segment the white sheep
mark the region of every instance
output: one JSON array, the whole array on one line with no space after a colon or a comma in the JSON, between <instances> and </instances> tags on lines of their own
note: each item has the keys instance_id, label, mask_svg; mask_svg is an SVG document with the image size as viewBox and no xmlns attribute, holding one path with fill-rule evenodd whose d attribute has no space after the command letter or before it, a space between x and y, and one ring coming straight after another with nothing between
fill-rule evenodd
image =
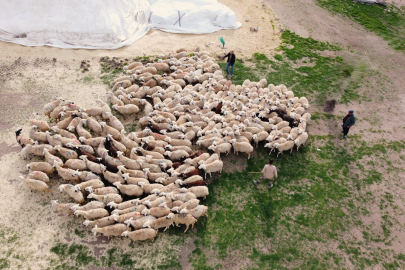
<instances>
[{"instance_id":1,"label":"white sheep","mask_svg":"<svg viewBox=\"0 0 405 270\"><path fill-rule=\"evenodd\" d=\"M297 146L297 152L299 148L302 145L304 145L308 138L308 133L306 132L301 133L303 134L298 135L298 137L294 140L294 144Z\"/></svg>"},{"instance_id":2,"label":"white sheep","mask_svg":"<svg viewBox=\"0 0 405 270\"><path fill-rule=\"evenodd\" d=\"M139 107L133 104L129 104L121 106L115 105L113 105L112 108L116 110L120 113L124 115L137 114L139 111Z\"/></svg>"},{"instance_id":3,"label":"white sheep","mask_svg":"<svg viewBox=\"0 0 405 270\"><path fill-rule=\"evenodd\" d=\"M229 140L232 145L235 153L242 152L248 154L248 159L250 159L250 155L253 153L254 149L249 143L245 142L237 142L236 139Z\"/></svg>"},{"instance_id":4,"label":"white sheep","mask_svg":"<svg viewBox=\"0 0 405 270\"><path fill-rule=\"evenodd\" d=\"M277 158L279 154L285 151L291 150L290 154L292 151L294 146L294 142L292 141L287 141L283 143L280 143L282 144L276 143L274 144L274 148L278 150L279 151L277 155Z\"/></svg>"},{"instance_id":5,"label":"white sheep","mask_svg":"<svg viewBox=\"0 0 405 270\"><path fill-rule=\"evenodd\" d=\"M84 202L84 198L82 192L81 192L79 187L74 186L70 184L63 184L59 186L59 191L62 192L64 191L72 198L78 203L80 203Z\"/></svg>"},{"instance_id":6,"label":"white sheep","mask_svg":"<svg viewBox=\"0 0 405 270\"><path fill-rule=\"evenodd\" d=\"M86 219L91 220L102 218L108 216L110 216L109 215L108 211L102 208L98 208L96 209L92 209L87 211L81 210L76 210L73 214L77 216L81 215L86 218Z\"/></svg>"},{"instance_id":7,"label":"white sheep","mask_svg":"<svg viewBox=\"0 0 405 270\"><path fill-rule=\"evenodd\" d=\"M158 232L156 230L149 228L144 228L146 229L142 229L136 230L132 232L126 231L121 234L121 236L129 237L134 241L142 241L150 239L153 241L156 236Z\"/></svg>"},{"instance_id":8,"label":"white sheep","mask_svg":"<svg viewBox=\"0 0 405 270\"><path fill-rule=\"evenodd\" d=\"M227 156L231 151L232 147L233 146L229 143L220 143L222 144L216 145L214 144L208 147L208 149L214 151L219 157L221 153L226 153Z\"/></svg>"},{"instance_id":9,"label":"white sheep","mask_svg":"<svg viewBox=\"0 0 405 270\"><path fill-rule=\"evenodd\" d=\"M184 150L176 150L172 152L168 151L167 151L163 154L169 156L171 159L172 160L176 161L181 159L183 158L187 158L189 155L189 153Z\"/></svg>"},{"instance_id":10,"label":"white sheep","mask_svg":"<svg viewBox=\"0 0 405 270\"><path fill-rule=\"evenodd\" d=\"M124 185L119 182L116 182L112 184L115 185L120 191L122 193L129 196L133 196L140 197L143 193L144 189L137 185Z\"/></svg>"},{"instance_id":11,"label":"white sheep","mask_svg":"<svg viewBox=\"0 0 405 270\"><path fill-rule=\"evenodd\" d=\"M100 228L96 225L95 228L91 229L94 234L95 237L97 233L101 233L109 238L111 236L118 236L122 235L123 232L128 231L129 231L127 226L123 224L113 224L115 225L111 225Z\"/></svg>"}]
</instances>

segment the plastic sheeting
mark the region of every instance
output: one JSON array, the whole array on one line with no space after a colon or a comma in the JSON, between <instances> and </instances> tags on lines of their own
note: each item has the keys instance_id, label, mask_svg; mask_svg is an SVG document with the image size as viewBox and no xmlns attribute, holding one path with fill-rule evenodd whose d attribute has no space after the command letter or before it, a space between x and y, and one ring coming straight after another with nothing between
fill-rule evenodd
<instances>
[{"instance_id":1,"label":"plastic sheeting","mask_svg":"<svg viewBox=\"0 0 405 270\"><path fill-rule=\"evenodd\" d=\"M0 40L28 46L51 46L63 48L114 49L129 45L142 37L151 29L158 29L167 32L193 34L211 33L223 29L236 29L241 26L232 10L214 0L85 0L1 0L0 5Z\"/></svg>"}]
</instances>

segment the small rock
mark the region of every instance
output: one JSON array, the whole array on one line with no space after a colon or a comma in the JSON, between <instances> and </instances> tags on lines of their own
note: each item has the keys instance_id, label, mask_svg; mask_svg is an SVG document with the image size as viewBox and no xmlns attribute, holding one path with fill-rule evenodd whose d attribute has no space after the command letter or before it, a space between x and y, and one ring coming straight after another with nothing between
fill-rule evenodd
<instances>
[{"instance_id":1,"label":"small rock","mask_svg":"<svg viewBox=\"0 0 405 270\"><path fill-rule=\"evenodd\" d=\"M259 28L257 27L255 27L254 30L256 32L258 32Z\"/></svg>"},{"instance_id":2,"label":"small rock","mask_svg":"<svg viewBox=\"0 0 405 270\"><path fill-rule=\"evenodd\" d=\"M245 63L245 59L243 58L241 58L241 62L244 63Z\"/></svg>"},{"instance_id":3,"label":"small rock","mask_svg":"<svg viewBox=\"0 0 405 270\"><path fill-rule=\"evenodd\" d=\"M209 47L209 45L207 44L204 45L207 47Z\"/></svg>"},{"instance_id":4,"label":"small rock","mask_svg":"<svg viewBox=\"0 0 405 270\"><path fill-rule=\"evenodd\" d=\"M245 21L248 22L250 21L248 17Z\"/></svg>"},{"instance_id":5,"label":"small rock","mask_svg":"<svg viewBox=\"0 0 405 270\"><path fill-rule=\"evenodd\" d=\"M21 36L17 35L13 35L13 38L19 38Z\"/></svg>"},{"instance_id":6,"label":"small rock","mask_svg":"<svg viewBox=\"0 0 405 270\"><path fill-rule=\"evenodd\" d=\"M195 52L199 52L200 50L200 48L198 46L195 50Z\"/></svg>"},{"instance_id":7,"label":"small rock","mask_svg":"<svg viewBox=\"0 0 405 270\"><path fill-rule=\"evenodd\" d=\"M280 32L283 33L284 31L283 27L282 29L281 27Z\"/></svg>"},{"instance_id":8,"label":"small rock","mask_svg":"<svg viewBox=\"0 0 405 270\"><path fill-rule=\"evenodd\" d=\"M250 31L253 32L255 31L253 27L250 27Z\"/></svg>"},{"instance_id":9,"label":"small rock","mask_svg":"<svg viewBox=\"0 0 405 270\"><path fill-rule=\"evenodd\" d=\"M20 38L26 38L27 36L28 35L24 33L20 35Z\"/></svg>"}]
</instances>

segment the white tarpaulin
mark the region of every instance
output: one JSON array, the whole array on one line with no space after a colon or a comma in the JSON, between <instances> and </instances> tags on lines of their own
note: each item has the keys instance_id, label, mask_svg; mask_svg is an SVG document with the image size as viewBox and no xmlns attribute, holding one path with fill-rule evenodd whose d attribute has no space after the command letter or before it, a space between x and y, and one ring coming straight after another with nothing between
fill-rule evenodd
<instances>
[{"instance_id":1,"label":"white tarpaulin","mask_svg":"<svg viewBox=\"0 0 405 270\"><path fill-rule=\"evenodd\" d=\"M219 3L215 0L88 0L1 0L0 5L0 40L28 46L41 46L45 45L63 48L114 49L129 45L142 37L151 29L157 29L168 32L194 34L211 33L223 29L238 29L242 24L237 21L235 13L224 5Z\"/></svg>"}]
</instances>

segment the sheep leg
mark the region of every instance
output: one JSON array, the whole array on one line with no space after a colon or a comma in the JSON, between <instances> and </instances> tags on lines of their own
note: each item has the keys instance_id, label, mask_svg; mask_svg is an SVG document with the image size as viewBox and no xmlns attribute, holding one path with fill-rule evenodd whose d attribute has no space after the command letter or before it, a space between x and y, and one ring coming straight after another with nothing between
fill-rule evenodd
<instances>
[{"instance_id":1,"label":"sheep leg","mask_svg":"<svg viewBox=\"0 0 405 270\"><path fill-rule=\"evenodd\" d=\"M189 224L187 224L186 230L184 232L185 234L188 229L189 227Z\"/></svg>"}]
</instances>

